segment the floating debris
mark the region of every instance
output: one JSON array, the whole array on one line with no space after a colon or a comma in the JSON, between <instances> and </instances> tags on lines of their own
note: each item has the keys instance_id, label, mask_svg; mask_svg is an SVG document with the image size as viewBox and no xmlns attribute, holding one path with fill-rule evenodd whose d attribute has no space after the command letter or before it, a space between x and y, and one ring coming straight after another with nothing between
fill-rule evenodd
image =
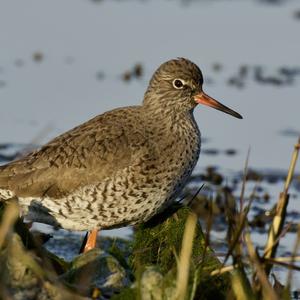
<instances>
[{"instance_id":1,"label":"floating debris","mask_svg":"<svg viewBox=\"0 0 300 300\"><path fill-rule=\"evenodd\" d=\"M255 171L250 169L251 170L248 170L246 178L247 181L259 181L263 179L263 175L258 172L259 171Z\"/></svg>"},{"instance_id":2,"label":"floating debris","mask_svg":"<svg viewBox=\"0 0 300 300\"><path fill-rule=\"evenodd\" d=\"M282 135L292 137L296 137L300 136L300 131L296 129L291 128L288 128L284 129L278 132Z\"/></svg>"},{"instance_id":3,"label":"floating debris","mask_svg":"<svg viewBox=\"0 0 300 300\"><path fill-rule=\"evenodd\" d=\"M38 52L34 52L32 56L33 60L38 63L42 62L44 58L44 54L42 52L36 51Z\"/></svg>"},{"instance_id":4,"label":"floating debris","mask_svg":"<svg viewBox=\"0 0 300 300\"><path fill-rule=\"evenodd\" d=\"M258 65L250 66L245 64L238 67L237 74L230 76L227 80L227 84L239 88L244 88L246 84L246 80L249 78L249 74L252 74L252 77L255 82L260 84L280 86L285 86L293 84L295 82L296 76L300 76L300 68L293 66L294 67L282 66L278 67L273 74L267 74L266 70L262 65Z\"/></svg>"},{"instance_id":5,"label":"floating debris","mask_svg":"<svg viewBox=\"0 0 300 300\"><path fill-rule=\"evenodd\" d=\"M133 69L133 73L136 78L141 78L143 76L144 70L143 72L143 67L141 63L137 63L134 67Z\"/></svg>"},{"instance_id":6,"label":"floating debris","mask_svg":"<svg viewBox=\"0 0 300 300\"><path fill-rule=\"evenodd\" d=\"M270 210L257 209L259 210L259 211L249 223L250 226L253 227L263 228L264 229L266 225L271 223L275 214L276 207L275 206Z\"/></svg>"},{"instance_id":7,"label":"floating debris","mask_svg":"<svg viewBox=\"0 0 300 300\"><path fill-rule=\"evenodd\" d=\"M66 58L65 56L64 62L69 65L73 64L75 62L75 58L71 56L67 56Z\"/></svg>"},{"instance_id":8,"label":"floating debris","mask_svg":"<svg viewBox=\"0 0 300 300\"><path fill-rule=\"evenodd\" d=\"M249 66L247 65L242 65L239 67L238 76L239 74L239 78L241 78L245 79L249 72Z\"/></svg>"},{"instance_id":9,"label":"floating debris","mask_svg":"<svg viewBox=\"0 0 300 300\"><path fill-rule=\"evenodd\" d=\"M0 88L2 88L6 86L6 82L4 80L0 80Z\"/></svg>"},{"instance_id":10,"label":"floating debris","mask_svg":"<svg viewBox=\"0 0 300 300\"><path fill-rule=\"evenodd\" d=\"M210 155L214 156L219 154L221 152L217 149L215 148L212 148L208 149L204 149L202 150L202 154Z\"/></svg>"},{"instance_id":11,"label":"floating debris","mask_svg":"<svg viewBox=\"0 0 300 300\"><path fill-rule=\"evenodd\" d=\"M16 59L14 63L16 67L23 67L24 65L25 64L23 59L19 58L17 59Z\"/></svg>"},{"instance_id":12,"label":"floating debris","mask_svg":"<svg viewBox=\"0 0 300 300\"><path fill-rule=\"evenodd\" d=\"M227 84L233 86L234 86L241 89L242 88L245 86L244 82L237 77L232 77L228 79Z\"/></svg>"},{"instance_id":13,"label":"floating debris","mask_svg":"<svg viewBox=\"0 0 300 300\"><path fill-rule=\"evenodd\" d=\"M102 71L98 71L96 74L96 78L99 80L104 80L105 78L105 73Z\"/></svg>"},{"instance_id":14,"label":"floating debris","mask_svg":"<svg viewBox=\"0 0 300 300\"><path fill-rule=\"evenodd\" d=\"M132 79L134 78L139 79L143 76L144 70L144 69L141 63L136 63L131 70L128 70L123 73L122 76L123 81L128 82Z\"/></svg>"},{"instance_id":15,"label":"floating debris","mask_svg":"<svg viewBox=\"0 0 300 300\"><path fill-rule=\"evenodd\" d=\"M264 197L262 197L265 202L269 202L270 198L270 194L268 193L266 193L262 196Z\"/></svg>"},{"instance_id":16,"label":"floating debris","mask_svg":"<svg viewBox=\"0 0 300 300\"><path fill-rule=\"evenodd\" d=\"M125 71L122 76L123 81L127 82L131 80L132 76L132 73L129 71Z\"/></svg>"},{"instance_id":17,"label":"floating debris","mask_svg":"<svg viewBox=\"0 0 300 300\"><path fill-rule=\"evenodd\" d=\"M215 167L210 166L206 168L206 172L203 177L203 180L207 181L216 185L220 185L223 181L223 176L219 173L217 172Z\"/></svg>"},{"instance_id":18,"label":"floating debris","mask_svg":"<svg viewBox=\"0 0 300 300\"><path fill-rule=\"evenodd\" d=\"M212 64L212 67L213 71L218 72L222 71L223 67L223 65L221 63L217 62L216 62Z\"/></svg>"},{"instance_id":19,"label":"floating debris","mask_svg":"<svg viewBox=\"0 0 300 300\"><path fill-rule=\"evenodd\" d=\"M249 71L249 67L246 65L241 65L238 70L237 74L229 78L227 82L230 85L232 85L240 89L245 87L245 80L247 76Z\"/></svg>"},{"instance_id":20,"label":"floating debris","mask_svg":"<svg viewBox=\"0 0 300 300\"><path fill-rule=\"evenodd\" d=\"M229 156L233 156L237 154L237 150L235 149L228 149L224 151L225 155Z\"/></svg>"},{"instance_id":21,"label":"floating debris","mask_svg":"<svg viewBox=\"0 0 300 300\"><path fill-rule=\"evenodd\" d=\"M300 9L294 12L294 18L298 20L300 20Z\"/></svg>"},{"instance_id":22,"label":"floating debris","mask_svg":"<svg viewBox=\"0 0 300 300\"><path fill-rule=\"evenodd\" d=\"M265 72L262 66L255 66L254 69L254 80L259 83L262 84L269 84L277 86L280 86L285 84L290 83L286 78L282 78L281 76L277 74L273 75L265 75Z\"/></svg>"}]
</instances>

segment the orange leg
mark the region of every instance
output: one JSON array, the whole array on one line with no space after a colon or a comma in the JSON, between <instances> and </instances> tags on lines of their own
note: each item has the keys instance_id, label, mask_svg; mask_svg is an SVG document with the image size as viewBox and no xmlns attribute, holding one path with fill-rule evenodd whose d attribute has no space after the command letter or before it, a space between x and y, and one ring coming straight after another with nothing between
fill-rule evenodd
<instances>
[{"instance_id":1,"label":"orange leg","mask_svg":"<svg viewBox=\"0 0 300 300\"><path fill-rule=\"evenodd\" d=\"M94 229L88 233L88 236L82 252L85 253L90 250L96 247L96 243L98 231L98 229Z\"/></svg>"}]
</instances>

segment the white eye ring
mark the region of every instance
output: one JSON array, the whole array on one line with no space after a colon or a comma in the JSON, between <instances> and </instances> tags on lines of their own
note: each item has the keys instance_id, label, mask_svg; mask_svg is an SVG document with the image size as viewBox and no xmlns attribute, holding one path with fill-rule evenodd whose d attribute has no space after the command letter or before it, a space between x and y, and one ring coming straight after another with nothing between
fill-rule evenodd
<instances>
[{"instance_id":1,"label":"white eye ring","mask_svg":"<svg viewBox=\"0 0 300 300\"><path fill-rule=\"evenodd\" d=\"M182 89L184 87L185 83L183 80L179 79L174 79L173 82L173 87L176 89Z\"/></svg>"}]
</instances>

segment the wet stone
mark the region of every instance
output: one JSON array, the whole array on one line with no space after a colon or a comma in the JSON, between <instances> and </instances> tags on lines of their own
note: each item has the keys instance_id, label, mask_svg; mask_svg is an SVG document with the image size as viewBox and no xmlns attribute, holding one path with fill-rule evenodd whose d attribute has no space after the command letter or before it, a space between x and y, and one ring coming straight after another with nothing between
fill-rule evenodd
<instances>
[{"instance_id":1,"label":"wet stone","mask_svg":"<svg viewBox=\"0 0 300 300\"><path fill-rule=\"evenodd\" d=\"M112 296L116 292L128 285L129 285L130 281L125 269L120 264L115 257L97 248L80 255L73 260L70 270L60 277L63 281L69 283L82 293L90 296L94 288L98 288L103 294Z\"/></svg>"}]
</instances>

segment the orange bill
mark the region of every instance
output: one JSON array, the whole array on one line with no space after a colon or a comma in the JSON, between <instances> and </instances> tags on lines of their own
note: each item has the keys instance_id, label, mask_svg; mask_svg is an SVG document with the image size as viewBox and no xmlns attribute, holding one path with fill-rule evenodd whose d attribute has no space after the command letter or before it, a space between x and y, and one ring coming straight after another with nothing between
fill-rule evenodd
<instances>
[{"instance_id":1,"label":"orange bill","mask_svg":"<svg viewBox=\"0 0 300 300\"><path fill-rule=\"evenodd\" d=\"M237 118L242 119L243 117L238 113L214 99L203 92L200 93L193 97L197 103L212 107L223 112L231 115Z\"/></svg>"}]
</instances>

